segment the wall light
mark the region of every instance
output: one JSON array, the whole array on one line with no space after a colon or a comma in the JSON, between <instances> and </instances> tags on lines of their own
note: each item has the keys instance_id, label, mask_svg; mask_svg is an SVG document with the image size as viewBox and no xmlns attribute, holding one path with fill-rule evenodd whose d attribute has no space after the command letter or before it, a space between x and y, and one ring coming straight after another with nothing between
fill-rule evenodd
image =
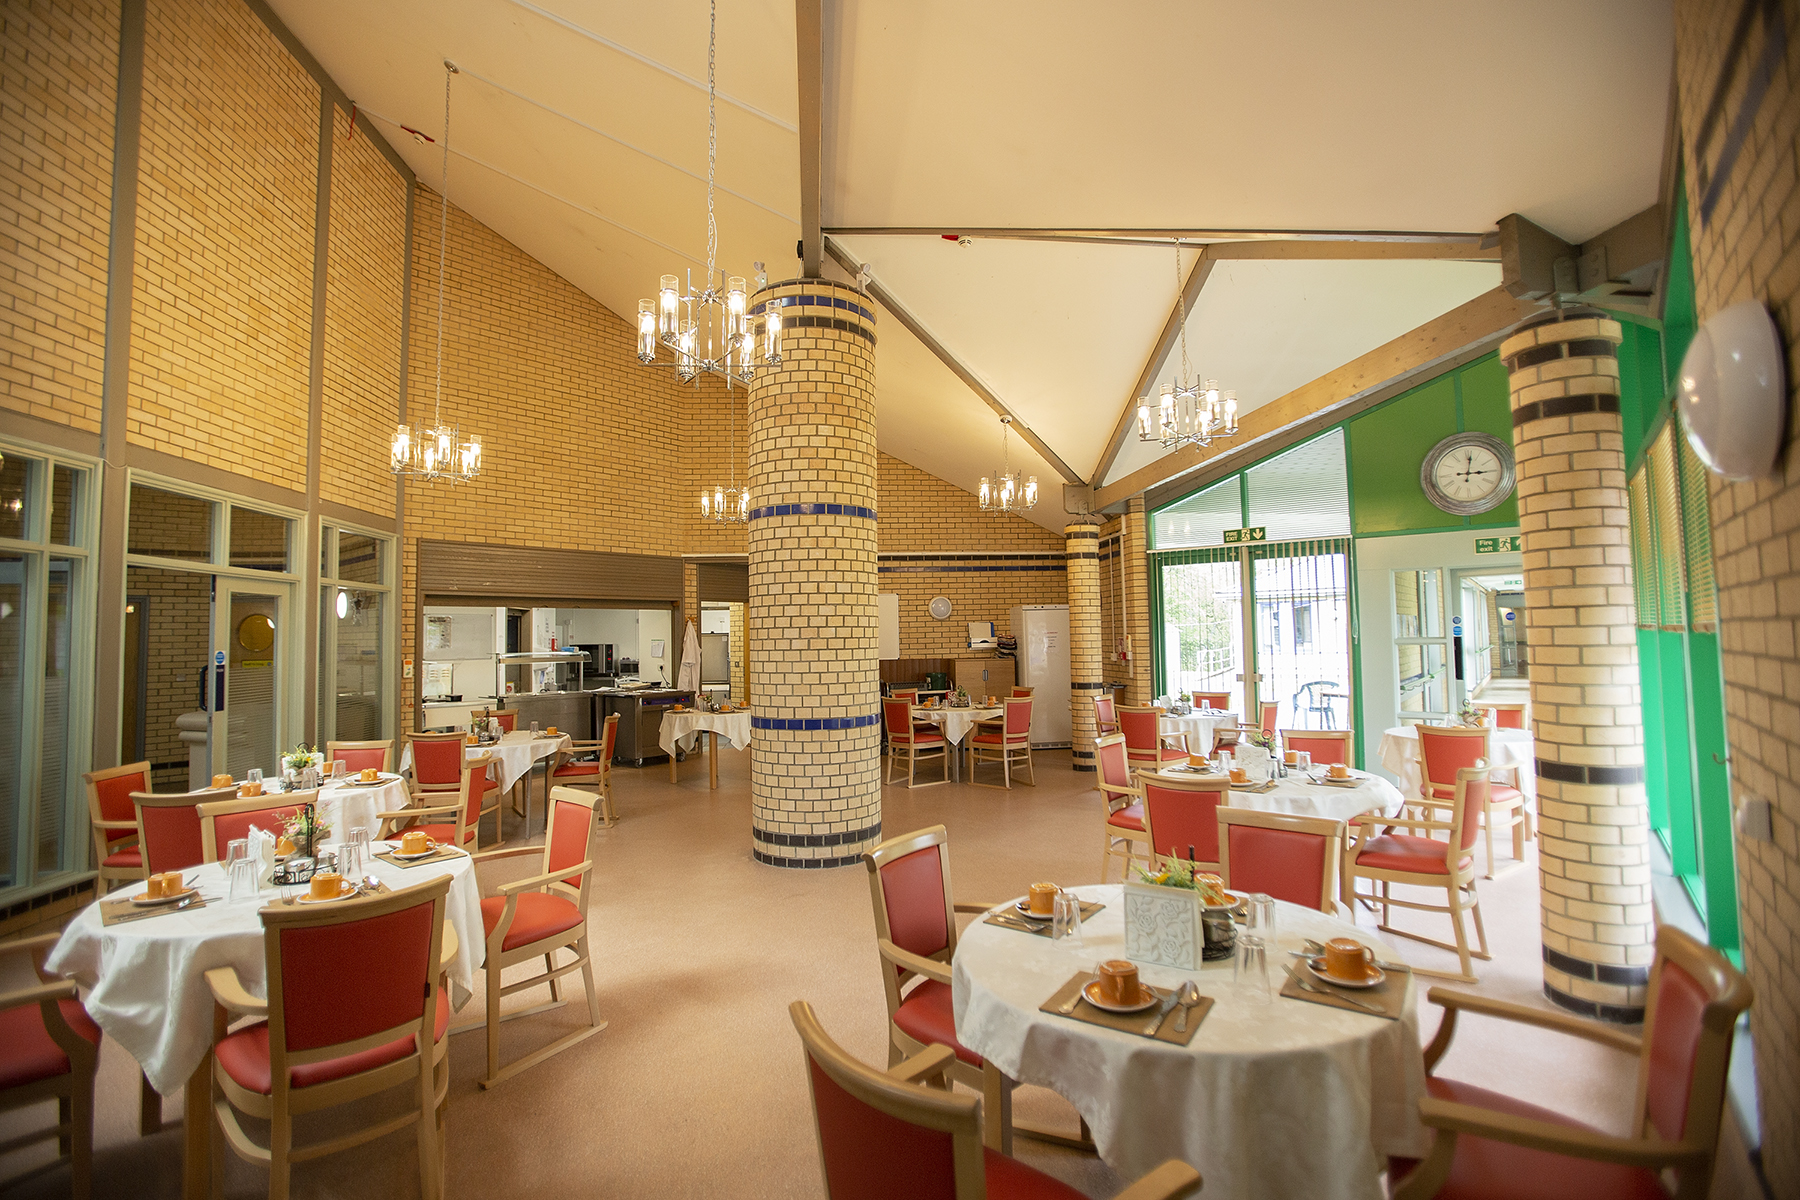
<instances>
[{"instance_id":1,"label":"wall light","mask_svg":"<svg viewBox=\"0 0 1800 1200\"><path fill-rule=\"evenodd\" d=\"M1731 480L1744 481L1768 476L1782 447L1786 405L1786 388L1783 353L1775 323L1763 304L1753 300L1737 303L1713 315L1697 332L1683 359L1678 378L1677 407L1690 445L1708 469Z\"/></svg>"},{"instance_id":2,"label":"wall light","mask_svg":"<svg viewBox=\"0 0 1800 1200\"><path fill-rule=\"evenodd\" d=\"M341 589L337 592L336 603L336 614L340 620L347 617L349 610L349 596L347 590Z\"/></svg>"}]
</instances>

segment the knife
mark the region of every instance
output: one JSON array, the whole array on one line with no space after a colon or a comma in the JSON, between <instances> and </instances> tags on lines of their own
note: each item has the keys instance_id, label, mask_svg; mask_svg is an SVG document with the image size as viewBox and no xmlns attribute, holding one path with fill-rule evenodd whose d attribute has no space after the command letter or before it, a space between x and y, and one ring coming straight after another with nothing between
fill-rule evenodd
<instances>
[{"instance_id":1,"label":"knife","mask_svg":"<svg viewBox=\"0 0 1800 1200\"><path fill-rule=\"evenodd\" d=\"M1172 989L1168 996L1164 998L1156 1016L1146 1029L1144 1036L1154 1038L1158 1032L1162 1023L1175 1003L1176 992Z\"/></svg>"}]
</instances>

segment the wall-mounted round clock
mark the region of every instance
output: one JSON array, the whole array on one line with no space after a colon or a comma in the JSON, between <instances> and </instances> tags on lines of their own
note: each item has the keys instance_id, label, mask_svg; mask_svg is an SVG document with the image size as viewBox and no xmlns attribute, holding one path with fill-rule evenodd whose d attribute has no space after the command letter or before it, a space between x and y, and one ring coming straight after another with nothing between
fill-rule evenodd
<instances>
[{"instance_id":1,"label":"wall-mounted round clock","mask_svg":"<svg viewBox=\"0 0 1800 1200\"><path fill-rule=\"evenodd\" d=\"M1468 516L1484 513L1503 503L1514 491L1515 469L1511 445L1486 433L1462 432L1443 439L1427 453L1420 467L1420 484L1428 499L1438 508L1453 515Z\"/></svg>"},{"instance_id":2,"label":"wall-mounted round clock","mask_svg":"<svg viewBox=\"0 0 1800 1200\"><path fill-rule=\"evenodd\" d=\"M951 601L947 597L939 596L932 599L929 604L929 611L931 616L938 620L945 620L951 615L952 609Z\"/></svg>"}]
</instances>

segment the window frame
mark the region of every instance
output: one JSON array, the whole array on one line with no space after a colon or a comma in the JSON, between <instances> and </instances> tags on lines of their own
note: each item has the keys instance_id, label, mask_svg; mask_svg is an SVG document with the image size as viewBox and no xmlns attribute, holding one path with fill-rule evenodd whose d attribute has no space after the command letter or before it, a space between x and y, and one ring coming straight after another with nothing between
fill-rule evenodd
<instances>
[{"instance_id":1,"label":"window frame","mask_svg":"<svg viewBox=\"0 0 1800 1200\"><path fill-rule=\"evenodd\" d=\"M400 542L399 535L343 519L320 517L316 530L320 552L318 585L314 599L318 606L318 667L314 698L315 742L319 747L336 738L336 706L332 705L328 721L323 700L328 691L335 695L336 650L337 640L335 603L326 604L327 593L341 588L380 593L385 597L381 624L382 646L379 668L381 678L388 683L381 707L380 738L396 738L399 687L396 681L400 618L396 580ZM370 538L383 546L378 583L341 579L339 536L342 532ZM327 663L331 666L331 679L327 679Z\"/></svg>"}]
</instances>

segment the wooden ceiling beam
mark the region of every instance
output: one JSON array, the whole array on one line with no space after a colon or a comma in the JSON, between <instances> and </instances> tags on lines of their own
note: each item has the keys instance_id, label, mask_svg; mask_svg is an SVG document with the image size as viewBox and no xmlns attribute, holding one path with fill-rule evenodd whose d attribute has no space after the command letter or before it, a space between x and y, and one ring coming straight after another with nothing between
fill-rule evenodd
<instances>
[{"instance_id":1,"label":"wooden ceiling beam","mask_svg":"<svg viewBox=\"0 0 1800 1200\"><path fill-rule=\"evenodd\" d=\"M1120 228L952 227L877 226L873 227L829 227L823 232L834 235L951 237L964 236L980 239L1066 241L1129 245L1172 245L1178 238L1184 242L1239 241L1266 241L1313 243L1382 243L1398 245L1454 245L1483 249L1499 245L1494 232L1343 230L1324 230Z\"/></svg>"},{"instance_id":2,"label":"wooden ceiling beam","mask_svg":"<svg viewBox=\"0 0 1800 1200\"><path fill-rule=\"evenodd\" d=\"M1275 400L1251 410L1240 419L1240 435L1203 448L1185 446L1110 485L1093 491L1092 510L1100 512L1152 487L1199 468L1212 459L1239 453L1256 442L1271 439L1294 425L1350 404L1373 390L1410 379L1423 379L1469 347L1497 338L1539 306L1516 299L1503 286L1495 288Z\"/></svg>"},{"instance_id":3,"label":"wooden ceiling beam","mask_svg":"<svg viewBox=\"0 0 1800 1200\"><path fill-rule=\"evenodd\" d=\"M796 33L798 74L801 236L799 251L804 279L820 278L823 265L823 237L821 225L823 126L821 0L796 0Z\"/></svg>"}]
</instances>

